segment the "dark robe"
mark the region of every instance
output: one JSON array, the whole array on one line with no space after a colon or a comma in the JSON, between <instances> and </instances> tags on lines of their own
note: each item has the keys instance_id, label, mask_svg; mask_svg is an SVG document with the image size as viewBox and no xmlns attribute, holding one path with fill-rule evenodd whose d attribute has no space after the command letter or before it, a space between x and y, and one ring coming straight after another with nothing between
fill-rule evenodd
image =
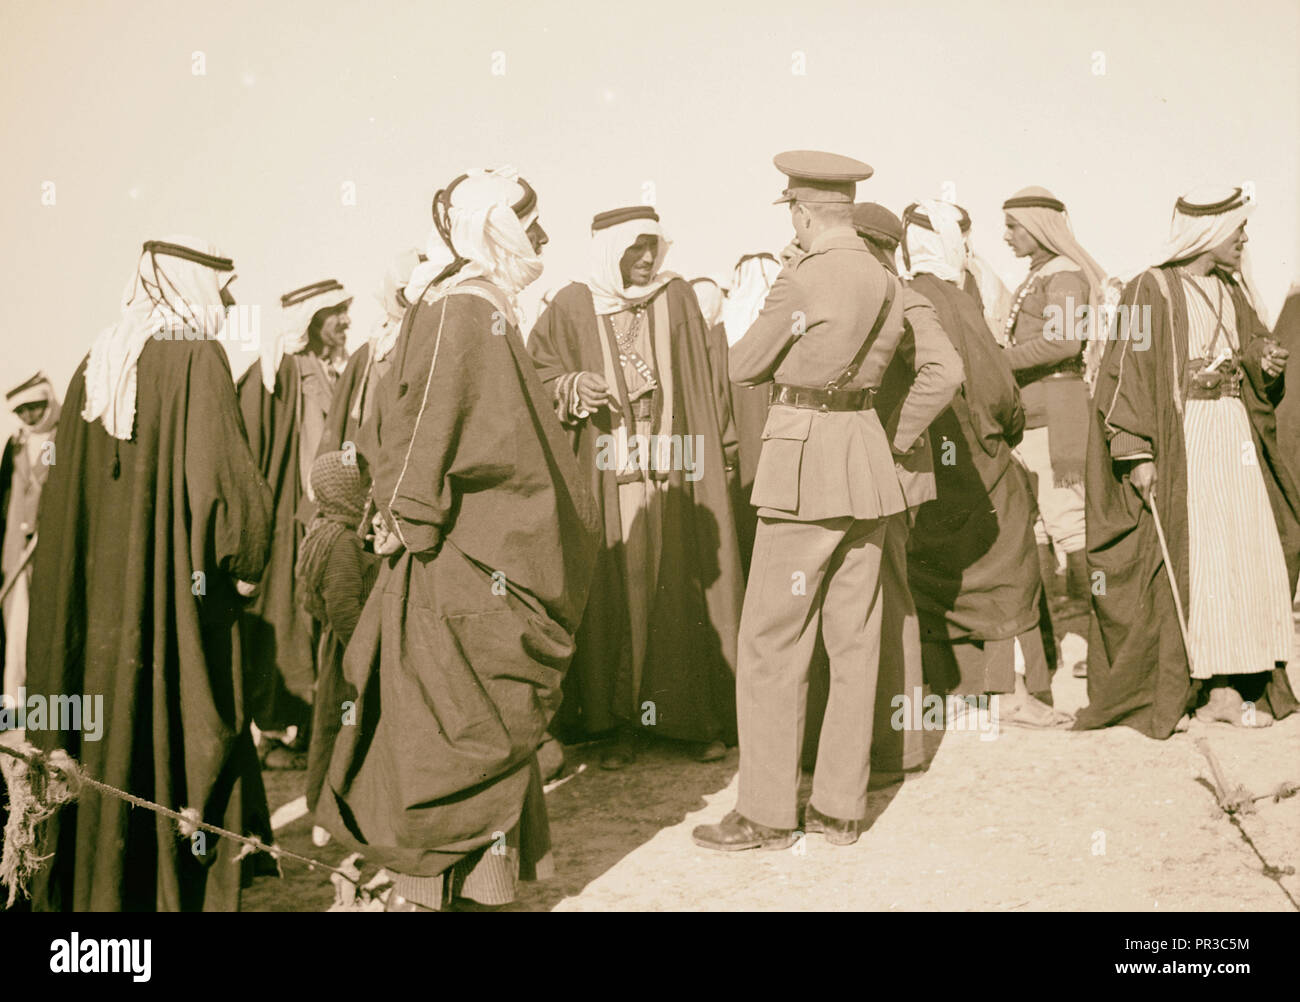
<instances>
[{"instance_id":1,"label":"dark robe","mask_svg":"<svg viewBox=\"0 0 1300 1002\"><path fill-rule=\"evenodd\" d=\"M620 724L639 725L644 702L655 704L654 733L673 739L735 743L735 672L737 636L744 589L731 495L736 444L723 402L728 398L725 372L716 371L710 361L706 331L693 292L684 280L674 279L658 295L668 296L672 355L670 366L675 403L671 434L701 436L702 448L694 457L703 476L691 483L679 469L671 471L663 510L662 547L656 592L652 599L640 692L632 692L631 633L621 555L623 545L616 470L598 467L599 437L612 434L610 411L605 407L569 430L572 444L599 508L604 542L556 728L568 739L600 734ZM588 286L574 282L559 291L534 328L528 343L543 383L552 393L561 375L581 371L604 373L599 326ZM626 424L636 426L624 394Z\"/></svg>"},{"instance_id":2,"label":"dark robe","mask_svg":"<svg viewBox=\"0 0 1300 1002\"><path fill-rule=\"evenodd\" d=\"M198 808L206 822L270 840L269 814L253 742L240 664L236 579L257 580L270 546L271 496L247 447L226 353L217 341L149 341L139 357L134 437L122 442L83 418L85 361L71 380L56 437L57 453L41 501L29 636L29 693L103 696L102 739L89 741L82 731L27 730L27 738L46 751L63 746L90 776L173 809ZM48 825L44 850L54 852L53 863L32 886L35 908L104 911L237 910L243 865L231 865L241 846L208 833L204 855L197 855L168 818L84 788L75 807L64 807Z\"/></svg>"},{"instance_id":3,"label":"dark robe","mask_svg":"<svg viewBox=\"0 0 1300 1002\"><path fill-rule=\"evenodd\" d=\"M1169 548L1183 609L1188 610L1189 564L1186 463L1181 412L1175 407L1187 357L1186 303L1179 278L1170 268L1164 270L1169 299L1162 293L1155 269L1145 272L1126 286L1121 305L1149 310L1151 341L1145 351L1121 337L1108 344L1096 381L1088 448L1086 510L1089 578L1104 582L1104 593L1092 596L1102 641L1089 643L1088 705L1076 716L1076 730L1122 723L1156 739L1168 738L1197 698L1200 686L1192 683L1172 593L1150 513L1129 481L1132 463L1112 461L1111 439L1119 434L1153 454L1157 472L1156 505ZM1300 493L1279 452L1275 408L1284 394L1284 377L1269 379L1260 368L1268 333L1236 284L1228 280L1237 317L1244 378L1240 396L1249 417L1256 454L1285 555L1292 595L1300 572ZM1284 670L1258 673L1259 691L1241 693L1281 719L1298 707Z\"/></svg>"},{"instance_id":4,"label":"dark robe","mask_svg":"<svg viewBox=\"0 0 1300 1002\"><path fill-rule=\"evenodd\" d=\"M343 844L403 874L434 877L497 841L520 821L536 769L536 750L559 702L561 681L571 659L598 547L598 515L557 418L515 326L494 334L494 313L508 310L493 287L471 279L441 301L416 303L407 313L374 417L361 430L359 448L371 466L376 504L406 545L385 562L345 654L344 675L358 692L356 725L341 728L316 817ZM524 864L536 859L544 846L521 847Z\"/></svg>"},{"instance_id":5,"label":"dark robe","mask_svg":"<svg viewBox=\"0 0 1300 1002\"><path fill-rule=\"evenodd\" d=\"M316 452L317 456L329 452L342 450L345 442L356 442L359 429L374 410L378 394L378 383L391 367L392 351L381 361L371 363L372 344L368 342L351 355L335 386L323 431Z\"/></svg>"},{"instance_id":6,"label":"dark robe","mask_svg":"<svg viewBox=\"0 0 1300 1002\"><path fill-rule=\"evenodd\" d=\"M984 313L985 307L979 288L978 280L973 271L967 270L964 276L962 290L973 299L982 317Z\"/></svg>"},{"instance_id":7,"label":"dark robe","mask_svg":"<svg viewBox=\"0 0 1300 1002\"><path fill-rule=\"evenodd\" d=\"M708 333L710 362L716 378L720 378L726 398L726 422L724 429L724 442L735 441L734 459L729 453L729 480L743 575L747 578L757 524L757 509L749 503L762 443L761 436L767 417L770 382L751 387L731 383L728 377L729 367L725 326L718 322Z\"/></svg>"},{"instance_id":8,"label":"dark robe","mask_svg":"<svg viewBox=\"0 0 1300 1002\"><path fill-rule=\"evenodd\" d=\"M241 619L246 672L252 696L254 721L264 730L282 730L290 726L304 727L309 719L316 673L314 654L316 636L313 621L296 597L294 575L298 549L306 526L296 517L305 496L301 479L301 378L294 356L285 355L280 364L274 394L267 393L256 361L238 381L237 391L250 446L261 473L270 486L274 500L271 553L257 591Z\"/></svg>"},{"instance_id":9,"label":"dark robe","mask_svg":"<svg viewBox=\"0 0 1300 1002\"><path fill-rule=\"evenodd\" d=\"M762 433L767 421L771 382L752 386L730 383L726 351L725 330L719 325L722 338L724 367L719 371L728 388L732 424L737 445L736 467L737 473L733 487L733 503L743 572L747 578L757 526L757 509L749 503L762 446Z\"/></svg>"},{"instance_id":10,"label":"dark robe","mask_svg":"<svg viewBox=\"0 0 1300 1002\"><path fill-rule=\"evenodd\" d=\"M1283 398L1276 408L1277 418L1278 440L1289 468L1293 476L1300 475L1300 393L1294 393ZM1290 367L1300 366L1300 288L1293 288L1287 299L1274 327L1274 339L1290 352Z\"/></svg>"},{"instance_id":11,"label":"dark robe","mask_svg":"<svg viewBox=\"0 0 1300 1002\"><path fill-rule=\"evenodd\" d=\"M938 498L920 506L908 546L908 577L920 621L926 682L937 691L966 693L1009 692L1014 688L1014 661L1008 658L996 673L986 657L960 657L956 644L984 646L985 642L1011 640L1038 627L1041 588L1032 529L1033 501L1026 473L1010 454L1023 435L1025 417L1014 375L974 298L951 283L922 272L910 284L933 304L943 328L962 359L966 380L952 403L929 427ZM1039 657L1040 677L1026 678L1031 691L1047 687L1046 662Z\"/></svg>"}]
</instances>

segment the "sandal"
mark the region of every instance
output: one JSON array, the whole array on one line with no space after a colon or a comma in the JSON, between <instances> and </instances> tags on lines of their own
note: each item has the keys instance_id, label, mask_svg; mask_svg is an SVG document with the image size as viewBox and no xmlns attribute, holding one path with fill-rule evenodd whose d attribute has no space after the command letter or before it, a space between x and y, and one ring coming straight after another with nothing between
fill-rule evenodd
<instances>
[{"instance_id":1,"label":"sandal","mask_svg":"<svg viewBox=\"0 0 1300 1002\"><path fill-rule=\"evenodd\" d=\"M1032 697L1025 697L1008 706L1000 705L997 720L997 724L1036 730L1070 730L1074 723L1074 716L1055 709Z\"/></svg>"}]
</instances>

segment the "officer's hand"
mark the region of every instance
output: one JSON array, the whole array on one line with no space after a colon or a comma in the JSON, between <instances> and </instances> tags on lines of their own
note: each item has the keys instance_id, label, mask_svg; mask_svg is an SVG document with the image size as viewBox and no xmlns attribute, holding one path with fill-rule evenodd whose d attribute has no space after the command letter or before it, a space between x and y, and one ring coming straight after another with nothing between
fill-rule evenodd
<instances>
[{"instance_id":1,"label":"officer's hand","mask_svg":"<svg viewBox=\"0 0 1300 1002\"><path fill-rule=\"evenodd\" d=\"M1152 494L1156 485L1157 475L1155 463L1148 459L1137 464L1130 473L1130 481L1141 497L1145 505L1150 509Z\"/></svg>"},{"instance_id":2,"label":"officer's hand","mask_svg":"<svg viewBox=\"0 0 1300 1002\"><path fill-rule=\"evenodd\" d=\"M587 411L594 411L613 403L614 399L603 377L592 372L581 372L578 377L576 383L576 390L581 404Z\"/></svg>"},{"instance_id":3,"label":"officer's hand","mask_svg":"<svg viewBox=\"0 0 1300 1002\"><path fill-rule=\"evenodd\" d=\"M788 266L794 263L806 255L806 252L793 241L780 252L780 260L784 266Z\"/></svg>"},{"instance_id":4,"label":"officer's hand","mask_svg":"<svg viewBox=\"0 0 1300 1002\"><path fill-rule=\"evenodd\" d=\"M246 598L250 597L256 592L258 587L257 583L239 580L235 581L236 590L240 596Z\"/></svg>"}]
</instances>

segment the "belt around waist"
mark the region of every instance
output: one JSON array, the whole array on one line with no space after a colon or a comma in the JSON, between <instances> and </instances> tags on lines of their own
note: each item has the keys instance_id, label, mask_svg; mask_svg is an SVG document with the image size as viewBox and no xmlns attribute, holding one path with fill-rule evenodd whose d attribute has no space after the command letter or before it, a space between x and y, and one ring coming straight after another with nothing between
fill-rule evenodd
<instances>
[{"instance_id":1,"label":"belt around waist","mask_svg":"<svg viewBox=\"0 0 1300 1002\"><path fill-rule=\"evenodd\" d=\"M1075 356L1058 363L1026 369L1017 370L1016 375L1018 384L1023 388L1027 387L1042 381L1070 379L1078 380L1083 378L1084 367L1080 356Z\"/></svg>"},{"instance_id":2,"label":"belt around waist","mask_svg":"<svg viewBox=\"0 0 1300 1002\"><path fill-rule=\"evenodd\" d=\"M872 409L875 390L870 388L852 389L835 389L797 386L789 384L773 383L769 404L781 404L798 408L826 411L863 411Z\"/></svg>"},{"instance_id":3,"label":"belt around waist","mask_svg":"<svg viewBox=\"0 0 1300 1002\"><path fill-rule=\"evenodd\" d=\"M1240 398L1241 394L1239 385L1232 384L1211 388L1188 385L1185 396L1189 400L1215 400L1225 398Z\"/></svg>"}]
</instances>

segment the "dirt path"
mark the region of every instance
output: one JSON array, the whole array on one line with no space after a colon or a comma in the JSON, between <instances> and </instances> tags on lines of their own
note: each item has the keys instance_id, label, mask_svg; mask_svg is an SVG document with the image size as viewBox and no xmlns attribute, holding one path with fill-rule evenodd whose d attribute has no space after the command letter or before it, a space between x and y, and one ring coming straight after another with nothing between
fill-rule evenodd
<instances>
[{"instance_id":1,"label":"dirt path","mask_svg":"<svg viewBox=\"0 0 1300 1002\"><path fill-rule=\"evenodd\" d=\"M689 836L695 824L717 821L735 805L736 752L720 763L701 766L666 745L647 748L634 766L616 774L599 770L594 747L571 749L570 776L548 794L557 871L552 881L526 885L512 910L1015 910L1300 910L1300 875L1271 878L1236 826L1216 808L1208 768L1192 739L1207 736L1230 778L1261 794L1300 777L1300 714L1262 732L1199 724L1161 743L1124 728L1085 733L1043 733L1005 728L989 741L973 730L936 733L937 748L930 768L869 797L870 828L853 848L832 847L815 835L788 851L723 854L696 848ZM1241 822L1259 853L1273 866L1300 868L1300 801L1263 802ZM288 864L285 881L261 880L245 894L245 910L323 910L332 900L327 878ZM310 846L306 817L278 832L281 843L315 857L335 862L343 853ZM269 773L267 787L274 808L296 796L302 773ZM1056 705L1071 711L1085 702L1085 682L1057 673Z\"/></svg>"}]
</instances>

